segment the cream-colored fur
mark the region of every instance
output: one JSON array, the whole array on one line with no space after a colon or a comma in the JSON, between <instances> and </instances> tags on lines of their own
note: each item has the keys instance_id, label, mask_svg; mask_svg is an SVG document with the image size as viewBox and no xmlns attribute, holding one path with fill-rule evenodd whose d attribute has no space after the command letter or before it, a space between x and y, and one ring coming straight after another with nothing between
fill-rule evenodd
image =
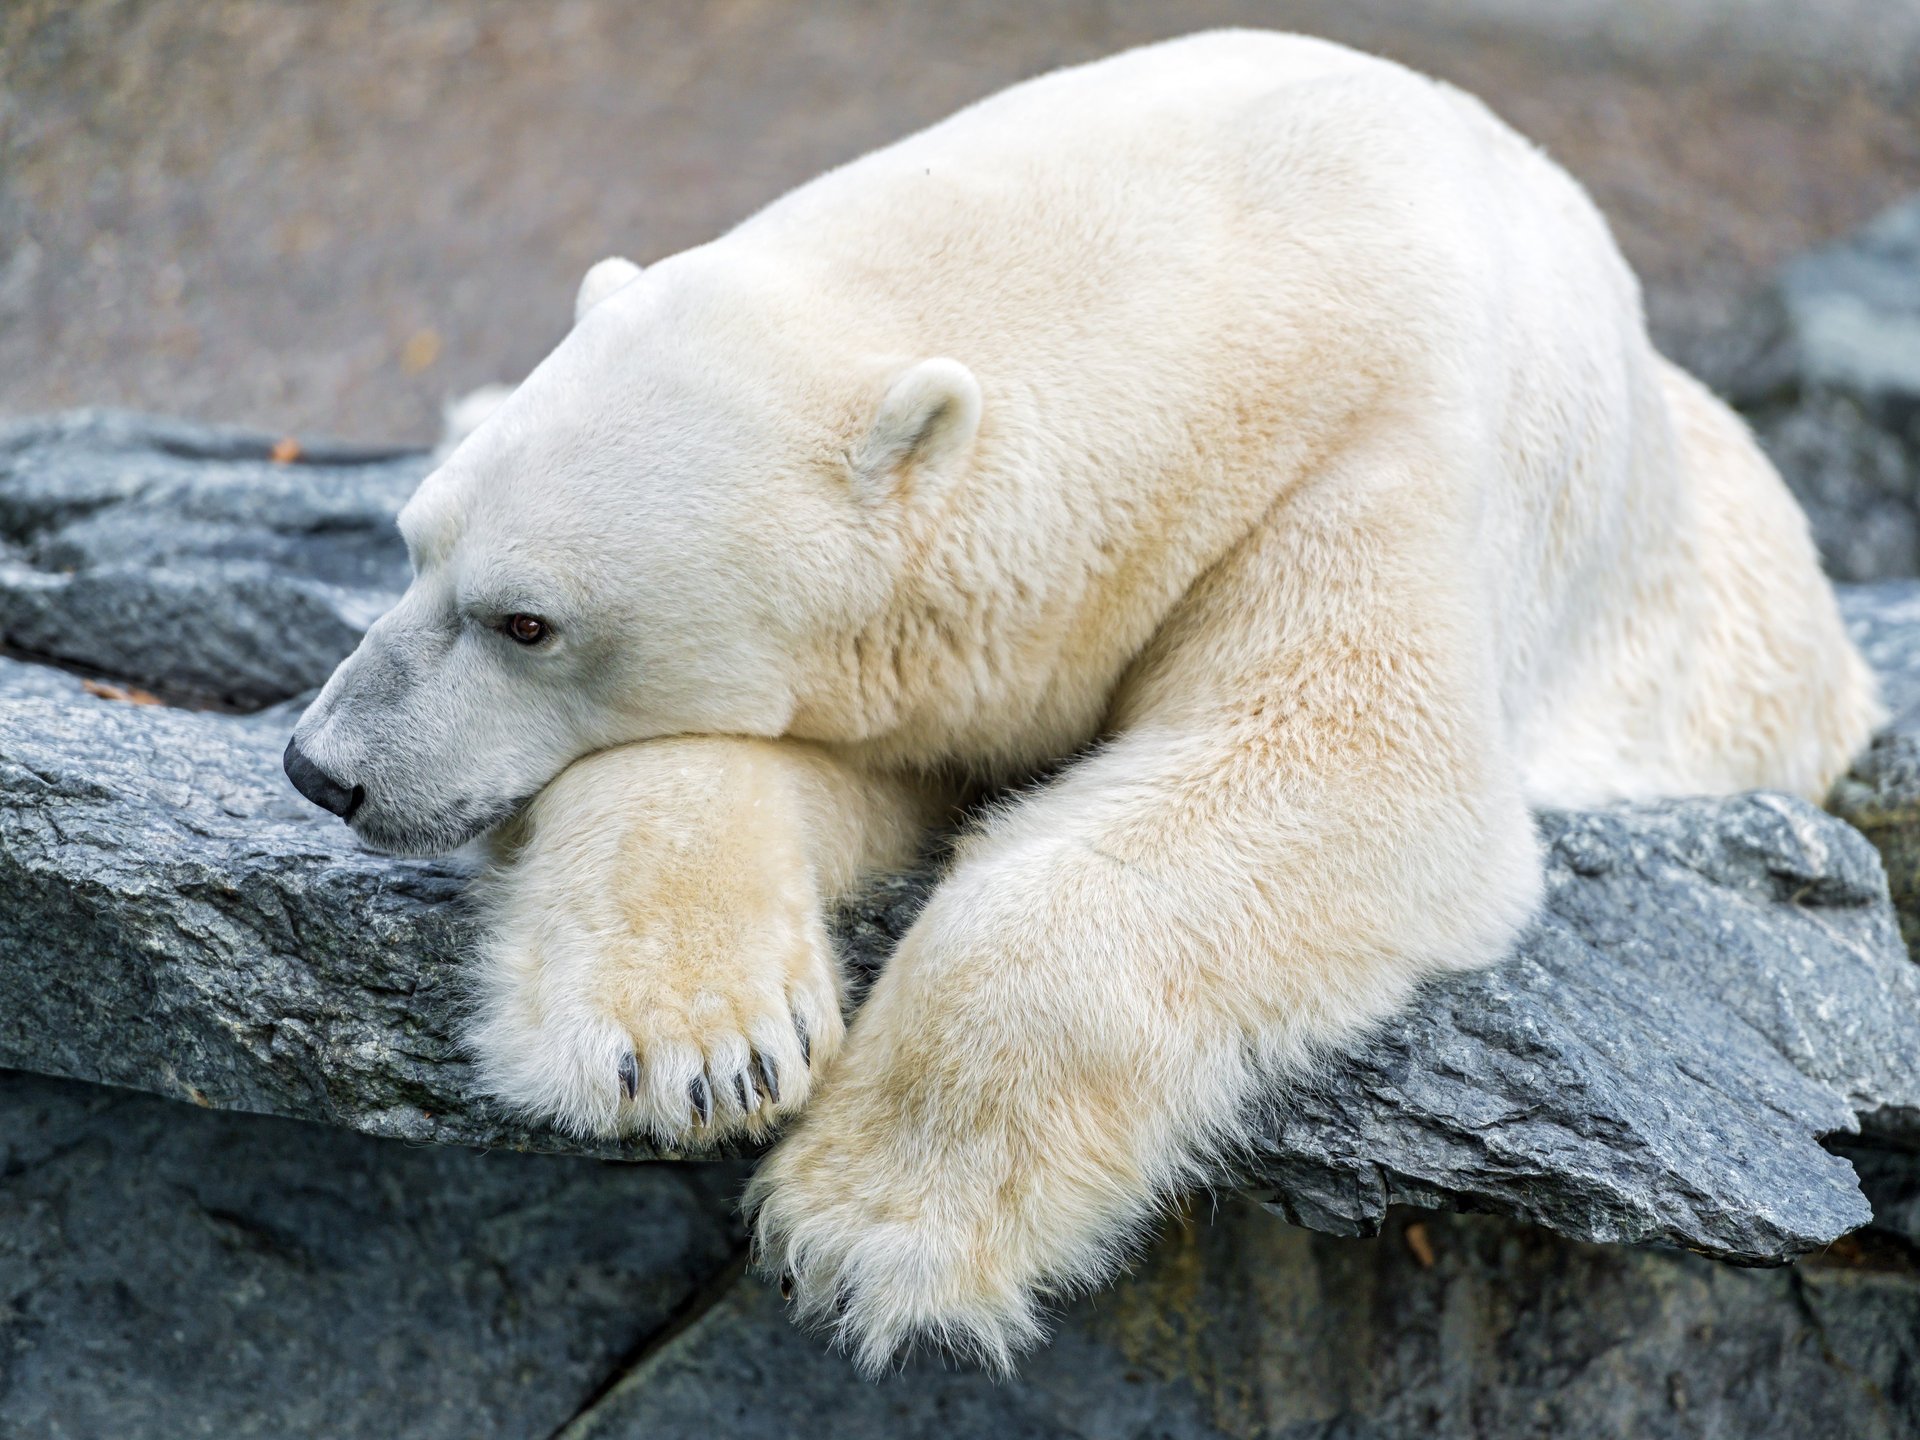
<instances>
[{"instance_id":1,"label":"cream-colored fur","mask_svg":"<svg viewBox=\"0 0 1920 1440\"><path fill-rule=\"evenodd\" d=\"M490 1087L519 1107L597 1133L644 1130L668 1146L742 1130L754 1135L806 1102L815 1076L837 1053L844 1032L839 968L826 928L828 900L849 890L866 868L905 866L941 808L929 787L894 775L856 775L811 744L702 737L659 741L601 752L572 765L494 840L500 865L482 890L488 939L472 1046L487 1064Z\"/></svg>"},{"instance_id":2,"label":"cream-colored fur","mask_svg":"<svg viewBox=\"0 0 1920 1440\"><path fill-rule=\"evenodd\" d=\"M563 770L501 841L474 1046L488 1084L512 1104L576 1128L704 1144L807 1105L752 1185L759 1255L871 1367L927 1336L1001 1363L1040 1334L1039 1296L1098 1281L1162 1197L1202 1177L1297 1067L1409 1003L1424 976L1499 960L1536 905L1542 879L1528 806L1772 785L1818 799L1878 714L1795 507L1736 419L1649 347L1635 283L1580 188L1471 99L1391 64L1302 38L1235 32L1176 41L1031 81L801 188L716 242L646 269L597 270L573 335L451 455L402 517L420 577L301 723L304 753L367 797L353 823L375 842L414 849L459 842ZM978 824L841 1040L822 907L864 869L897 864L963 783L1019 781L1050 767ZM532 649L499 638L501 615L551 620Z\"/></svg>"}]
</instances>

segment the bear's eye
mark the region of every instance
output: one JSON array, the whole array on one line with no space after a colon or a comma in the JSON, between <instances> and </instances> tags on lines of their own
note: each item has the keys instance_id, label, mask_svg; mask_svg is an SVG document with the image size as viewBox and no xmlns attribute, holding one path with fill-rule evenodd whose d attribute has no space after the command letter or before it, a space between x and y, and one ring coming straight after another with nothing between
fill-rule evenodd
<instances>
[{"instance_id":1,"label":"bear's eye","mask_svg":"<svg viewBox=\"0 0 1920 1440\"><path fill-rule=\"evenodd\" d=\"M513 640L524 646L535 645L546 639L551 631L546 621L531 614L518 613L506 616L501 625L502 630Z\"/></svg>"}]
</instances>

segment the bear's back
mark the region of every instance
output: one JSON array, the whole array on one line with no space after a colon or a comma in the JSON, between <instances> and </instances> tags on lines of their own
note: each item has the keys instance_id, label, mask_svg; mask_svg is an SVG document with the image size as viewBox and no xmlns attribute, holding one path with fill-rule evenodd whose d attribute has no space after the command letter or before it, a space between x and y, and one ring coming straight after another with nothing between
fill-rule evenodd
<instances>
[{"instance_id":1,"label":"bear's back","mask_svg":"<svg viewBox=\"0 0 1920 1440\"><path fill-rule=\"evenodd\" d=\"M1587 374L1618 363L1620 349L1645 346L1637 289L1602 220L1575 183L1472 98L1394 63L1305 36L1225 30L1170 41L1028 80L806 184L762 210L712 248L717 266L743 247L785 272L866 351L954 354L1008 390L1047 389L1051 424L1074 428L1074 410L1109 418L1121 397L1097 384L1117 349L1125 349L1124 384L1159 395L1171 414L1230 390L1256 408L1264 398L1302 418L1361 405L1388 383L1423 389L1466 381L1482 393L1456 396L1463 409L1507 403L1485 390L1558 370ZM1301 376L1354 378L1355 392L1303 401L1290 392ZM1579 324L1564 323L1573 305L1589 309Z\"/></svg>"}]
</instances>

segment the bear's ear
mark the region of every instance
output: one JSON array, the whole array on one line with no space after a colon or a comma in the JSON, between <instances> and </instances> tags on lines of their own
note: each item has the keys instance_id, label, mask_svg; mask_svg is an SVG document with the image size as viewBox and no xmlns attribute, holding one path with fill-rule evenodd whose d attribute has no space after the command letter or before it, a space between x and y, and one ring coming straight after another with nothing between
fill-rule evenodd
<instances>
[{"instance_id":1,"label":"bear's ear","mask_svg":"<svg viewBox=\"0 0 1920 1440\"><path fill-rule=\"evenodd\" d=\"M588 311L642 274L640 266L629 260L618 256L603 259L591 267L584 277L577 293L574 311L574 323L578 324Z\"/></svg>"},{"instance_id":2,"label":"bear's ear","mask_svg":"<svg viewBox=\"0 0 1920 1440\"><path fill-rule=\"evenodd\" d=\"M872 496L885 495L897 489L909 470L933 472L965 451L976 434L983 402L979 384L967 366L948 358L931 358L916 363L896 379L887 392L869 432L852 456L856 482Z\"/></svg>"}]
</instances>

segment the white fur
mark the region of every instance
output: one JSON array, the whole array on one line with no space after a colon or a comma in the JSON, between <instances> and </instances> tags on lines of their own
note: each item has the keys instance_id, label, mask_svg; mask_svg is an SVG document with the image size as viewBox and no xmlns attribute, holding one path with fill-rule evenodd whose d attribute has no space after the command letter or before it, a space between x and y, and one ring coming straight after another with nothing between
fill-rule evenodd
<instances>
[{"instance_id":1,"label":"white fur","mask_svg":"<svg viewBox=\"0 0 1920 1440\"><path fill-rule=\"evenodd\" d=\"M482 386L445 402L442 408L442 434L433 451L435 465L444 463L460 445L490 417L512 393L513 386L498 383Z\"/></svg>"},{"instance_id":2,"label":"white fur","mask_svg":"<svg viewBox=\"0 0 1920 1440\"><path fill-rule=\"evenodd\" d=\"M514 386L490 383L447 401L442 407L442 434L433 451L434 462L441 465L493 414L512 393ZM593 308L641 275L640 267L630 260L620 257L606 257L588 270L576 292L574 319L576 324Z\"/></svg>"},{"instance_id":3,"label":"white fur","mask_svg":"<svg viewBox=\"0 0 1920 1440\"><path fill-rule=\"evenodd\" d=\"M1028 82L797 190L716 242L658 262L588 308L572 335L427 483L402 517L420 578L301 722L307 752L369 798L355 824L386 844L455 842L576 760L504 842L475 1049L496 1090L567 1125L703 1142L793 1109L752 1103L697 1125L679 1098L700 1071L732 1084L755 1046L795 1059L778 1014L837 985L819 940L822 908L864 868L897 863L966 780L1011 781L1077 756L978 826L838 1046L805 1073L810 1105L753 1184L760 1253L871 1367L925 1336L1003 1363L1040 1334L1036 1297L1099 1280L1157 1203L1239 1142L1274 1083L1416 997L1423 976L1498 960L1535 907L1542 878L1527 807L1764 785L1819 798L1876 719L1870 675L1846 640L1798 511L1737 420L1650 349L1634 281L1580 188L1473 100L1394 65L1310 39L1241 32L1174 41ZM512 610L550 616L554 642L520 651L491 625ZM645 1083L624 1100L615 1069L634 1046Z\"/></svg>"},{"instance_id":4,"label":"white fur","mask_svg":"<svg viewBox=\"0 0 1920 1440\"><path fill-rule=\"evenodd\" d=\"M641 268L630 260L616 256L603 259L590 268L584 277L576 295L574 317L576 325L592 309L640 276Z\"/></svg>"}]
</instances>

